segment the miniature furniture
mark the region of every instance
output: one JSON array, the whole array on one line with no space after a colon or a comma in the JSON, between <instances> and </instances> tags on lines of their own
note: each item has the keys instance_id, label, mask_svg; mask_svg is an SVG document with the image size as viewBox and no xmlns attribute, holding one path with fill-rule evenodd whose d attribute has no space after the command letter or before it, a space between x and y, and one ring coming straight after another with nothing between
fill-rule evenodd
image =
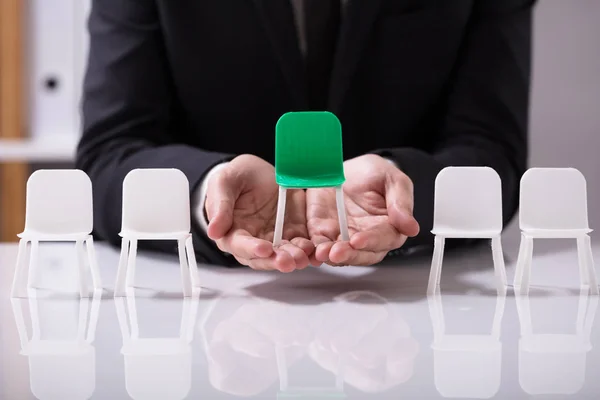
<instances>
[{"instance_id":1,"label":"miniature furniture","mask_svg":"<svg viewBox=\"0 0 600 400\"><path fill-rule=\"evenodd\" d=\"M592 254L588 213L586 180L581 172L573 168L530 168L522 177L520 184L520 209L519 218L521 233L521 242L514 281L515 290L522 294L528 294L530 283L534 239L572 238L577 240L580 277L582 287L589 285L590 294L599 295L598 284Z\"/></svg>"},{"instance_id":2,"label":"miniature furniture","mask_svg":"<svg viewBox=\"0 0 600 400\"><path fill-rule=\"evenodd\" d=\"M94 289L100 289L102 285L97 264L92 235L93 221L92 185L90 179L82 170L38 170L31 175L27 183L26 215L25 228L23 232L19 234L20 240L15 272L12 289L12 297L22 297L26 295L27 289L35 286L36 280L37 261L39 241L74 241L78 255L80 290L81 297L88 297L90 293L88 285L84 242L87 250L87 263L91 272ZM31 243L28 281L25 283L26 273L26 262L28 243Z\"/></svg>"},{"instance_id":3,"label":"miniature furniture","mask_svg":"<svg viewBox=\"0 0 600 400\"><path fill-rule=\"evenodd\" d=\"M534 333L530 300L529 296L516 296L517 308L519 319L521 336L519 340L519 380L521 388L529 395L574 395L581 390L586 380L586 372L587 356L592 350L592 332L598 304L598 296L588 296L587 291L582 291L579 297L577 317L573 333ZM552 320L556 321L556 315L552 313Z\"/></svg>"},{"instance_id":4,"label":"miniature furniture","mask_svg":"<svg viewBox=\"0 0 600 400\"><path fill-rule=\"evenodd\" d=\"M122 228L120 235L122 239L121 253L114 293L116 297L125 296L127 291L133 291L134 286L137 246L139 240L177 240L184 297L192 296L192 287L199 287L196 260L192 241L191 228L189 185L187 178L179 169L135 169L127 174L123 183Z\"/></svg>"},{"instance_id":5,"label":"miniature furniture","mask_svg":"<svg viewBox=\"0 0 600 400\"><path fill-rule=\"evenodd\" d=\"M491 335L475 334L447 334L441 294L429 295L428 300L434 333L434 340L432 345L434 361L434 375L435 385L439 393L446 398L493 398L500 389L502 364L502 344L500 340L501 329L506 300L506 295L497 295L493 321Z\"/></svg>"},{"instance_id":6,"label":"miniature furniture","mask_svg":"<svg viewBox=\"0 0 600 400\"><path fill-rule=\"evenodd\" d=\"M11 299L13 311L21 345L21 354L28 357L30 374L29 378L32 394L38 399L90 399L95 391L96 381L96 350L93 345L101 301L101 291L95 291L91 304L89 298L79 298L79 314L76 321L67 320L71 315L73 303L62 299L40 299L31 297L27 300L17 299ZM55 330L66 327L77 326L77 331L75 335L69 334L66 339L61 331L61 340L44 338L50 330ZM29 308L32 329L31 338L29 337L21 302L29 301ZM45 327L42 335L42 321L54 325ZM39 306L44 306L45 313L40 313ZM42 320L41 314L46 314Z\"/></svg>"},{"instance_id":7,"label":"miniature furniture","mask_svg":"<svg viewBox=\"0 0 600 400\"><path fill-rule=\"evenodd\" d=\"M151 398L170 399L186 399L191 388L192 378L192 344L199 302L199 297L197 293L192 297L183 298L182 317L179 337L173 338L140 338L135 297L131 296L115 298L115 304L123 341L121 352L124 356L125 368L125 380L127 393L134 399L147 399ZM127 301L127 312L125 307Z\"/></svg>"},{"instance_id":8,"label":"miniature furniture","mask_svg":"<svg viewBox=\"0 0 600 400\"><path fill-rule=\"evenodd\" d=\"M428 294L434 294L438 289L440 284L445 238L468 238L491 239L493 259L498 292L502 293L506 291L506 275L501 242L501 235L503 227L501 181L496 171L488 167L447 167L442 170L435 179L434 223L432 232L435 236L434 250L428 287Z\"/></svg>"},{"instance_id":9,"label":"miniature furniture","mask_svg":"<svg viewBox=\"0 0 600 400\"><path fill-rule=\"evenodd\" d=\"M327 112L292 112L283 115L279 120L276 126L276 150L275 159L276 181L279 186L279 197L274 238L274 246L278 246L281 242L282 238L286 204L286 189L336 188L336 202L340 227L340 235L343 241L349 240L347 223L342 186L345 181L343 165L342 131L340 122L334 114Z\"/></svg>"}]
</instances>

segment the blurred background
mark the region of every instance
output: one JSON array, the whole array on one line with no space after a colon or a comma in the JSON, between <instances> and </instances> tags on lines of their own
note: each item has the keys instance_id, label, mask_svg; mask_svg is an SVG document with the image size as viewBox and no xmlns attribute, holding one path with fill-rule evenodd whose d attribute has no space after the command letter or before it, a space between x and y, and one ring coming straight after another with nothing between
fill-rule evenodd
<instances>
[{"instance_id":1,"label":"blurred background","mask_svg":"<svg viewBox=\"0 0 600 400\"><path fill-rule=\"evenodd\" d=\"M25 184L30 173L38 167L70 167L80 130L79 100L87 52L86 20L92 0L0 0L0 241L15 241L24 224ZM600 226L600 176L600 160L597 156L600 143L600 0L539 0L535 13L534 62L530 118L530 166L579 168L588 179L590 222L592 228Z\"/></svg>"}]
</instances>

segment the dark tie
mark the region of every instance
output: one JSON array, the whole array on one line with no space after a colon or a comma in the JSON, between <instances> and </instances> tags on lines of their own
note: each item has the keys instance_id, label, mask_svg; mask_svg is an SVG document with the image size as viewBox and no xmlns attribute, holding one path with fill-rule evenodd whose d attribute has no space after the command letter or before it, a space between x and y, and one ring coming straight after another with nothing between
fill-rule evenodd
<instances>
[{"instance_id":1,"label":"dark tie","mask_svg":"<svg viewBox=\"0 0 600 400\"><path fill-rule=\"evenodd\" d=\"M341 0L304 0L305 27L307 47L306 62L308 81L308 90L310 106L312 110L326 110L330 79L333 66L334 57L341 23Z\"/></svg>"}]
</instances>

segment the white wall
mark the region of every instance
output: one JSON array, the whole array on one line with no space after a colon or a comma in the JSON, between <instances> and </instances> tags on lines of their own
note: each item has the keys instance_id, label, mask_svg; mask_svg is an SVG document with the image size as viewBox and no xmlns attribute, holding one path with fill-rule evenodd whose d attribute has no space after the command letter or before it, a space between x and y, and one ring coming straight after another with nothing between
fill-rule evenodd
<instances>
[{"instance_id":1,"label":"white wall","mask_svg":"<svg viewBox=\"0 0 600 400\"><path fill-rule=\"evenodd\" d=\"M600 0L538 0L535 17L534 58L530 122L530 166L547 167L574 167L580 169L588 181L590 222L592 228L600 228L600 148Z\"/></svg>"}]
</instances>

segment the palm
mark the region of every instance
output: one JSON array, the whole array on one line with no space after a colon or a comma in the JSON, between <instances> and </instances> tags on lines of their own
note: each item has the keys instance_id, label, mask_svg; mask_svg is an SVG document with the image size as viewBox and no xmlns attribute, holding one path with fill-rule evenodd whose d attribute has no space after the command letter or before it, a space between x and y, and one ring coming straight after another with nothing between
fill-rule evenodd
<instances>
[{"instance_id":1,"label":"palm","mask_svg":"<svg viewBox=\"0 0 600 400\"><path fill-rule=\"evenodd\" d=\"M351 187L344 187L345 206L347 215L349 233L351 237L358 232L377 231L384 231L393 228L388 217L385 198L377 192L358 192ZM309 237L316 243L321 243L327 241L341 241L335 194L335 189L308 189L307 194L307 225Z\"/></svg>"},{"instance_id":2,"label":"palm","mask_svg":"<svg viewBox=\"0 0 600 400\"><path fill-rule=\"evenodd\" d=\"M240 195L235 204L233 214L233 230L239 229L247 231L252 236L269 241L273 241L278 199L278 186L273 182L257 182L257 184L250 187ZM306 226L305 203L304 191L288 191L286 206L286 216L284 226L283 238L287 241L300 237L308 238Z\"/></svg>"},{"instance_id":3,"label":"palm","mask_svg":"<svg viewBox=\"0 0 600 400\"><path fill-rule=\"evenodd\" d=\"M307 208L307 230L310 238L316 248L312 262L324 262L334 265L369 265L381 261L389 251L400 247L405 243L407 235L415 235L419 227L408 209L401 207L412 203L412 190L410 181L400 170L379 156L367 155L343 163L347 179L343 186L344 200L350 238L349 242L342 240L339 224L335 189L309 189L306 194Z\"/></svg>"}]
</instances>

